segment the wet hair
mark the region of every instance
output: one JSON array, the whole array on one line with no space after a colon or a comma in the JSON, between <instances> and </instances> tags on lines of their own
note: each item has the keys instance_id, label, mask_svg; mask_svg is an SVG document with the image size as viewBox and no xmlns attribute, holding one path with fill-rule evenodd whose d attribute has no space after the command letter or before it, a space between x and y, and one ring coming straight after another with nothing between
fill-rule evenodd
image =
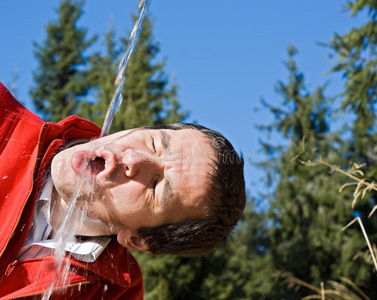
<instances>
[{"instance_id":1,"label":"wet hair","mask_svg":"<svg viewBox=\"0 0 377 300\"><path fill-rule=\"evenodd\" d=\"M173 130L192 129L202 132L214 151L212 157L212 164L213 172L208 175L208 188L206 193L203 197L203 203L205 211L205 217L201 218L193 218L170 224L165 224L154 227L142 227L137 230L140 237L144 238L149 247L150 252L157 254L173 254L186 257L202 256L207 254L217 248L225 245L228 238L240 219L245 206L246 200L245 185L243 171L244 161L242 157L238 155L231 144L224 136L217 132L196 124L182 123L145 127L151 129L169 129Z\"/></svg>"}]
</instances>

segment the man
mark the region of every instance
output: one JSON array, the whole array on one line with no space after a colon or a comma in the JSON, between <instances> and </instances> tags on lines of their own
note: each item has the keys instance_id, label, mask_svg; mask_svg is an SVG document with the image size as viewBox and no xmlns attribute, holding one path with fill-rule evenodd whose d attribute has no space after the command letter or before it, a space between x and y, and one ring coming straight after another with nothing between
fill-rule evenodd
<instances>
[{"instance_id":1,"label":"man","mask_svg":"<svg viewBox=\"0 0 377 300\"><path fill-rule=\"evenodd\" d=\"M56 282L53 287L52 296L56 298L82 295L86 299L142 299L142 282L140 268L126 248L154 253L166 253L188 256L203 255L222 245L242 214L245 203L245 191L243 175L243 163L229 142L220 134L200 126L189 124L177 124L124 131L102 138L88 141L99 135L100 129L88 121L72 116L56 124L46 123L20 105L0 82L0 212L2 221L0 225L0 299L40 295L47 291L58 275L53 250L56 245L50 239L60 235L59 230L73 202L77 210L85 212L83 220L70 219L70 225L76 238L64 260L69 268L65 280ZM88 244L91 251L86 251Z\"/></svg>"}]
</instances>

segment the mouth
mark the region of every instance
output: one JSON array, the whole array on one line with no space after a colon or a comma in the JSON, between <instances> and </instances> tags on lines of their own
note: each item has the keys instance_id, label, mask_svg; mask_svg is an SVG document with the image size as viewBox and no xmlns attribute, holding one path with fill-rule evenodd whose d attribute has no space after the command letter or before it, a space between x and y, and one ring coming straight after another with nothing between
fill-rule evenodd
<instances>
[{"instance_id":1,"label":"mouth","mask_svg":"<svg viewBox=\"0 0 377 300\"><path fill-rule=\"evenodd\" d=\"M112 152L104 150L100 150L95 152L91 151L87 151L79 151L73 154L71 162L71 165L74 171L79 175L94 177L98 179L103 179L107 177L112 173L116 166L116 160L115 156Z\"/></svg>"},{"instance_id":2,"label":"mouth","mask_svg":"<svg viewBox=\"0 0 377 300\"><path fill-rule=\"evenodd\" d=\"M100 157L95 157L89 161L87 168L90 174L94 175L98 175L100 173L105 170L106 166L106 162L104 158Z\"/></svg>"}]
</instances>

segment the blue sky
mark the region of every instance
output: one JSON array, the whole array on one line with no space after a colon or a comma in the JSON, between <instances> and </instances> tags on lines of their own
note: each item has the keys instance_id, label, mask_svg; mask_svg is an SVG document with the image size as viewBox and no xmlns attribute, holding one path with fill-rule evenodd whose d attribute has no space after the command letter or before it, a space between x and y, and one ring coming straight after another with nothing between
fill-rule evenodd
<instances>
[{"instance_id":1,"label":"blue sky","mask_svg":"<svg viewBox=\"0 0 377 300\"><path fill-rule=\"evenodd\" d=\"M331 67L332 61L328 59L329 50L316 43L330 41L334 33L343 34L353 27L362 24L364 17L350 18L348 13L342 12L342 4L346 1L334 0L192 0L188 1L174 0L152 0L149 14L154 20L154 35L161 48L160 59L166 58L166 73L177 82L179 99L184 109L190 112L189 121L193 121L221 132L232 142L236 149L244 152L248 158L245 168L247 186L255 192L261 189L260 179L263 173L255 168L255 163L264 159L257 140L264 136L253 127L257 124L265 124L272 121L271 117L266 111L254 111L259 106L261 97L272 103L279 103L281 99L274 92L277 80L286 80L287 73L282 61L287 59L286 50L288 45L293 44L299 49L297 60L300 68L304 71L309 89L315 89L318 85L330 80L328 95L336 94L341 85L341 80L335 76L330 77L323 74ZM44 40L46 23L56 19L56 11L61 0L1 0L0 23L0 81L9 86L14 70L18 71L16 97L34 112L28 92L33 84L32 71L38 66L33 54L33 41L40 43ZM112 18L117 33L123 36L132 29L131 14L137 12L137 0L89 0L84 7L84 14L78 25L89 29L89 35L100 34L100 41L96 47L100 47Z\"/></svg>"}]
</instances>

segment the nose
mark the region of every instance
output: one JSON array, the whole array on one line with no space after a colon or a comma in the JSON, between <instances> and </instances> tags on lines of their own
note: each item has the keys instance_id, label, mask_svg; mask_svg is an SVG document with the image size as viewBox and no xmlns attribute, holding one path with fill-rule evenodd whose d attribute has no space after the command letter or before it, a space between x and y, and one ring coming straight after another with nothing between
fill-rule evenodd
<instances>
[{"instance_id":1,"label":"nose","mask_svg":"<svg viewBox=\"0 0 377 300\"><path fill-rule=\"evenodd\" d=\"M127 149L124 153L122 160L124 167L124 171L127 177L134 177L141 173L146 174L150 174L154 173L159 170L162 166L158 159L152 155L146 153L135 151L131 149Z\"/></svg>"}]
</instances>

